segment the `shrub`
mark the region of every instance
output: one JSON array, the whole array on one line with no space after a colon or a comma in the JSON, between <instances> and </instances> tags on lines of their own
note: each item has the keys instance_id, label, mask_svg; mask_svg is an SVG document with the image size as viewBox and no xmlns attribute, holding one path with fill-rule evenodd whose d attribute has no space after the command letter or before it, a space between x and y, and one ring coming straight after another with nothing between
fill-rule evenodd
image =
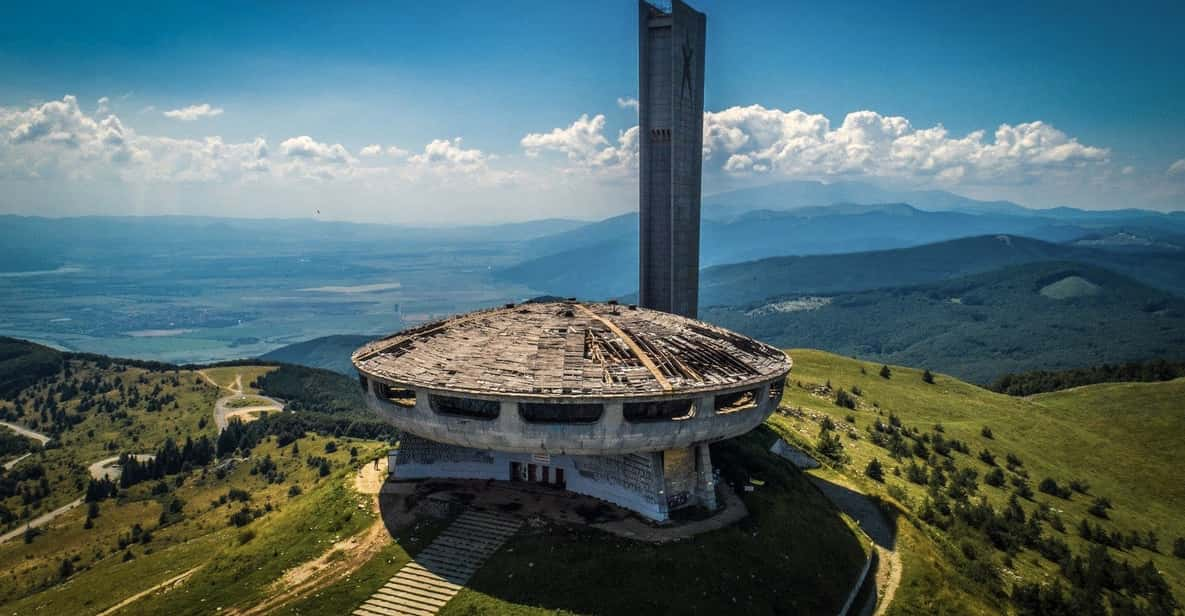
<instances>
[{"instance_id":1,"label":"shrub","mask_svg":"<svg viewBox=\"0 0 1185 616\"><path fill-rule=\"evenodd\" d=\"M302 488L298 485L291 485L288 491L288 497L291 498L298 496L302 493Z\"/></svg>"},{"instance_id":2,"label":"shrub","mask_svg":"<svg viewBox=\"0 0 1185 616\"><path fill-rule=\"evenodd\" d=\"M1005 483L1005 476L1003 470L997 467L996 467L986 473L984 477L984 482L987 484L997 488L1002 487Z\"/></svg>"},{"instance_id":3,"label":"shrub","mask_svg":"<svg viewBox=\"0 0 1185 616\"><path fill-rule=\"evenodd\" d=\"M335 441L330 441L325 444L324 449L325 453L333 453L337 451L337 445Z\"/></svg>"},{"instance_id":4,"label":"shrub","mask_svg":"<svg viewBox=\"0 0 1185 616\"><path fill-rule=\"evenodd\" d=\"M1077 479L1072 479L1069 483L1070 488L1074 491L1083 494L1087 494L1089 491L1089 484L1085 481Z\"/></svg>"},{"instance_id":5,"label":"shrub","mask_svg":"<svg viewBox=\"0 0 1185 616\"><path fill-rule=\"evenodd\" d=\"M248 529L238 534L238 542L240 546L250 541L255 538L256 534L253 529Z\"/></svg>"},{"instance_id":6,"label":"shrub","mask_svg":"<svg viewBox=\"0 0 1185 616\"><path fill-rule=\"evenodd\" d=\"M891 372L890 368L886 365L882 365L882 366L879 372L879 377L886 379L891 379Z\"/></svg>"},{"instance_id":7,"label":"shrub","mask_svg":"<svg viewBox=\"0 0 1185 616\"><path fill-rule=\"evenodd\" d=\"M838 436L832 431L824 427L821 431L819 437L817 447L819 453L833 462L837 464L843 464L846 459L842 442Z\"/></svg>"},{"instance_id":8,"label":"shrub","mask_svg":"<svg viewBox=\"0 0 1185 616\"><path fill-rule=\"evenodd\" d=\"M988 439L994 439L993 433L990 427L984 426L981 430L981 436Z\"/></svg>"},{"instance_id":9,"label":"shrub","mask_svg":"<svg viewBox=\"0 0 1185 616\"><path fill-rule=\"evenodd\" d=\"M845 416L845 420L849 423L854 424L856 423L856 417L852 414L848 414Z\"/></svg>"},{"instance_id":10,"label":"shrub","mask_svg":"<svg viewBox=\"0 0 1185 616\"><path fill-rule=\"evenodd\" d=\"M979 454L979 459L986 464L990 466L997 466L996 460L994 455L988 450L984 448Z\"/></svg>"},{"instance_id":11,"label":"shrub","mask_svg":"<svg viewBox=\"0 0 1185 616\"><path fill-rule=\"evenodd\" d=\"M1088 509L1088 512L1093 515L1100 518L1107 519L1108 517L1108 509L1112 508L1112 506L1108 499L1100 497L1094 500Z\"/></svg>"},{"instance_id":12,"label":"shrub","mask_svg":"<svg viewBox=\"0 0 1185 616\"><path fill-rule=\"evenodd\" d=\"M934 379L933 375L929 369L925 369L922 376L923 381L928 384L934 384Z\"/></svg>"},{"instance_id":13,"label":"shrub","mask_svg":"<svg viewBox=\"0 0 1185 616\"><path fill-rule=\"evenodd\" d=\"M868 464L865 470L865 474L872 479L879 482L883 482L884 476L884 472L883 467L877 458L874 457Z\"/></svg>"},{"instance_id":14,"label":"shrub","mask_svg":"<svg viewBox=\"0 0 1185 616\"><path fill-rule=\"evenodd\" d=\"M850 409L856 409L856 400L847 392L843 388L837 390L835 396L834 405Z\"/></svg>"},{"instance_id":15,"label":"shrub","mask_svg":"<svg viewBox=\"0 0 1185 616\"><path fill-rule=\"evenodd\" d=\"M1054 479L1048 477L1039 482L1038 490L1044 493L1056 496L1063 499L1069 499L1072 493L1069 487L1059 485Z\"/></svg>"},{"instance_id":16,"label":"shrub","mask_svg":"<svg viewBox=\"0 0 1185 616\"><path fill-rule=\"evenodd\" d=\"M1178 558L1185 559L1185 537L1179 537L1174 540L1172 552L1173 556Z\"/></svg>"}]
</instances>

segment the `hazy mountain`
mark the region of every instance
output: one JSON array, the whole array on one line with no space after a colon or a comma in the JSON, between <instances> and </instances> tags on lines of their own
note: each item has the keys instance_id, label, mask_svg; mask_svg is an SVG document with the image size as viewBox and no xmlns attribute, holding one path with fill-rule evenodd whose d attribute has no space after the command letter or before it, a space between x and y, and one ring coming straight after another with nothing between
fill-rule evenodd
<instances>
[{"instance_id":1,"label":"hazy mountain","mask_svg":"<svg viewBox=\"0 0 1185 616\"><path fill-rule=\"evenodd\" d=\"M777 345L821 348L837 353L880 361L930 367L984 384L999 374L1035 369L1058 369L1161 357L1185 359L1185 300L1102 268L1079 263L1028 263L932 284L829 295L802 296L740 307L716 307L703 310L700 317Z\"/></svg>"},{"instance_id":2,"label":"hazy mountain","mask_svg":"<svg viewBox=\"0 0 1185 616\"><path fill-rule=\"evenodd\" d=\"M828 255L774 257L760 260L710 267L700 273L700 305L741 305L773 297L797 294L829 294L928 283L1020 264L1047 261L1073 261L1104 266L1151 285L1185 295L1185 255L1179 251L1118 253L1089 246L1058 244L1013 235L993 235L965 238L900 249Z\"/></svg>"},{"instance_id":3,"label":"hazy mountain","mask_svg":"<svg viewBox=\"0 0 1185 616\"><path fill-rule=\"evenodd\" d=\"M355 371L349 358L354 351L377 336L361 335L331 335L281 347L260 356L261 360L279 362L329 370L343 374L354 375Z\"/></svg>"},{"instance_id":4,"label":"hazy mountain","mask_svg":"<svg viewBox=\"0 0 1185 616\"><path fill-rule=\"evenodd\" d=\"M701 267L786 255L819 255L899 248L964 237L991 234L1024 235L1057 242L1075 239L1092 231L1079 226L1041 218L924 211L903 203L873 204L842 204L785 211L761 210L745 211L725 220L704 219L701 232ZM568 232L527 242L524 254L534 257L496 272L500 278L522 284L543 293L590 298L618 297L636 291L638 264L638 225L636 213L616 217Z\"/></svg>"},{"instance_id":5,"label":"hazy mountain","mask_svg":"<svg viewBox=\"0 0 1185 616\"><path fill-rule=\"evenodd\" d=\"M552 219L484 226L420 227L297 219L254 219L177 216L48 218L0 215L0 272L52 269L84 261L113 262L130 257L264 253L322 253L350 249L365 251L378 247L384 251L471 250L476 246L504 245L557 234L587 225L586 221Z\"/></svg>"},{"instance_id":6,"label":"hazy mountain","mask_svg":"<svg viewBox=\"0 0 1185 616\"><path fill-rule=\"evenodd\" d=\"M1161 218L1166 214L1152 211L1136 209L1086 210L1062 206L1042 209L1025 207L1013 202L1001 200L989 201L975 199L942 190L898 190L855 181L824 183L816 181L787 181L767 185L724 192L705 197L703 203L706 217L726 217L744 211L758 209L786 210L812 206L823 206L838 203L878 203L899 202L908 203L919 209L930 211L956 211L966 213L1040 217L1060 220L1131 221L1150 217Z\"/></svg>"}]
</instances>

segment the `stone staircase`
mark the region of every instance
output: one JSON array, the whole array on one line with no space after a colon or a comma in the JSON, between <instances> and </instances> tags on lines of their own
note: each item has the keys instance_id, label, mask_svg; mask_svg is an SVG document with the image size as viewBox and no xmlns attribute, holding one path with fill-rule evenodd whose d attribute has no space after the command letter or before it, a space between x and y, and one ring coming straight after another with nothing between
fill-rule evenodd
<instances>
[{"instance_id":1,"label":"stone staircase","mask_svg":"<svg viewBox=\"0 0 1185 616\"><path fill-rule=\"evenodd\" d=\"M356 616L433 616L456 594L477 570L522 524L517 518L487 512L467 511L461 515L428 546L398 572L393 578L352 613Z\"/></svg>"}]
</instances>

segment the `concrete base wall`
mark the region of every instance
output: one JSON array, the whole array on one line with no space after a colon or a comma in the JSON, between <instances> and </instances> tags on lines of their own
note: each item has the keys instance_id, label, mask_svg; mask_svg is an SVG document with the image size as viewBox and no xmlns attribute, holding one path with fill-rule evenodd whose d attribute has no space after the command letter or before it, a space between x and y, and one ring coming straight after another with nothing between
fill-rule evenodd
<instances>
[{"instance_id":1,"label":"concrete base wall","mask_svg":"<svg viewBox=\"0 0 1185 616\"><path fill-rule=\"evenodd\" d=\"M671 510L694 505L701 505L714 509L716 505L710 460L705 444L681 451L641 453L601 456L583 456L532 454L473 449L432 441L405 433L399 449L391 451L389 460L393 478L399 480L430 479L478 479L510 481L512 467L520 470L518 480L527 480L528 465L535 465L535 483L543 483L542 471L548 469L547 483L555 484L561 469L566 490L596 498L636 512L651 520L667 521ZM674 476L668 478L665 471L669 465ZM664 455L670 463L664 465Z\"/></svg>"}]
</instances>

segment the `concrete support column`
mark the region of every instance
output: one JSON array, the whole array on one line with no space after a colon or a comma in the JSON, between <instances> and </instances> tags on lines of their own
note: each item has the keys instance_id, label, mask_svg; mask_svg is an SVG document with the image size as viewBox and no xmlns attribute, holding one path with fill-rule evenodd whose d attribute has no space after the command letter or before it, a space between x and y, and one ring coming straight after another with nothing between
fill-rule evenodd
<instances>
[{"instance_id":1,"label":"concrete support column","mask_svg":"<svg viewBox=\"0 0 1185 616\"><path fill-rule=\"evenodd\" d=\"M715 510L717 505L714 476L708 443L702 443L695 446L697 462L697 483L696 487L697 497L701 505L710 510Z\"/></svg>"}]
</instances>

